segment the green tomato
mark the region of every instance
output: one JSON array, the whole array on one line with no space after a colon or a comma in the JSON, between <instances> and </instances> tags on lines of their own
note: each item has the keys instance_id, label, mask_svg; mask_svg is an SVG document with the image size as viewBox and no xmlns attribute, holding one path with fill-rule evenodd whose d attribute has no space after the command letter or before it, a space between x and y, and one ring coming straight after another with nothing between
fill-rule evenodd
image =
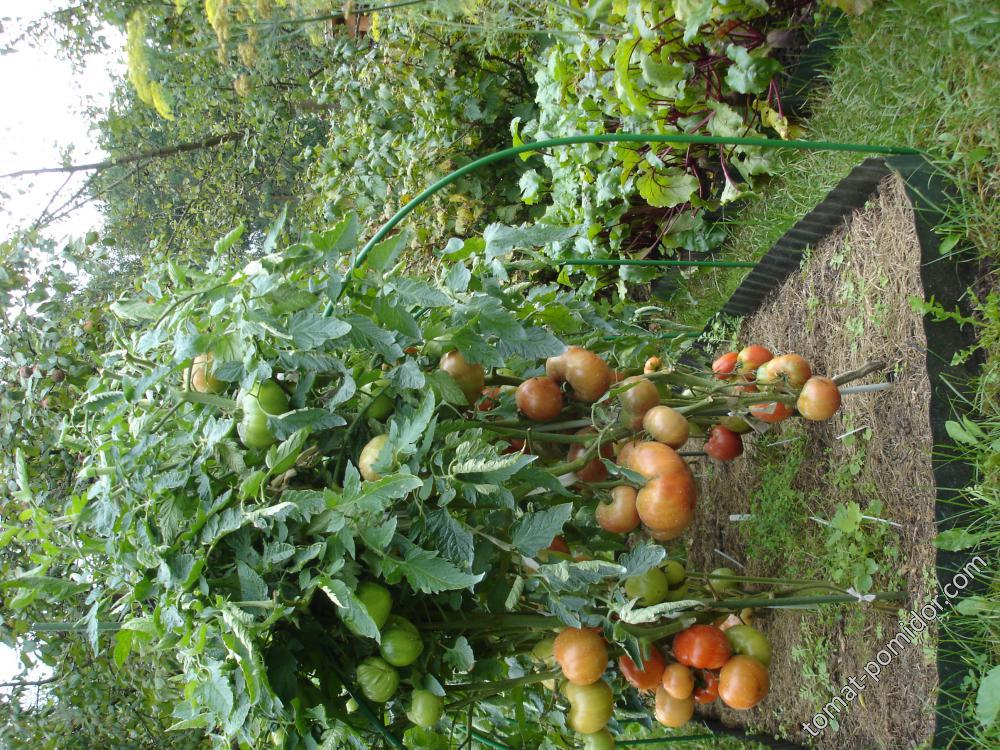
<instances>
[{"instance_id":1,"label":"green tomato","mask_svg":"<svg viewBox=\"0 0 1000 750\"><path fill-rule=\"evenodd\" d=\"M567 725L576 732L583 734L597 733L606 726L612 715L614 700L613 692L607 682L602 679L594 683L582 686L575 685L570 689L565 690L571 705L567 715Z\"/></svg>"},{"instance_id":2,"label":"green tomato","mask_svg":"<svg viewBox=\"0 0 1000 750\"><path fill-rule=\"evenodd\" d=\"M410 709L406 712L409 720L416 725L425 728L431 728L438 722L443 714L444 706L443 699L428 690L417 689L412 692Z\"/></svg>"},{"instance_id":3,"label":"green tomato","mask_svg":"<svg viewBox=\"0 0 1000 750\"><path fill-rule=\"evenodd\" d=\"M653 568L642 574L628 578L625 582L625 591L630 598L638 598L640 606L647 607L663 602L668 594L669 588L668 580L663 571L658 568Z\"/></svg>"},{"instance_id":4,"label":"green tomato","mask_svg":"<svg viewBox=\"0 0 1000 750\"><path fill-rule=\"evenodd\" d=\"M404 667L413 663L423 651L424 646L418 630L409 620L394 615L390 616L381 632L381 640L380 651L383 658L390 664L397 667Z\"/></svg>"},{"instance_id":5,"label":"green tomato","mask_svg":"<svg viewBox=\"0 0 1000 750\"><path fill-rule=\"evenodd\" d=\"M734 416L727 416L718 418L718 423L734 432L741 434L749 432L751 428L750 424L744 419L742 417Z\"/></svg>"},{"instance_id":6,"label":"green tomato","mask_svg":"<svg viewBox=\"0 0 1000 750\"><path fill-rule=\"evenodd\" d=\"M772 656L772 647L766 636L754 627L747 625L736 625L724 631L732 649L735 654L748 656L754 658L766 667L769 667Z\"/></svg>"},{"instance_id":7,"label":"green tomato","mask_svg":"<svg viewBox=\"0 0 1000 750\"><path fill-rule=\"evenodd\" d=\"M351 714L357 711L360 706L354 698L349 698L345 705L345 709L348 714Z\"/></svg>"},{"instance_id":8,"label":"green tomato","mask_svg":"<svg viewBox=\"0 0 1000 750\"><path fill-rule=\"evenodd\" d=\"M379 421L383 420L393 413L394 407L394 401L387 393L380 393L383 389L390 385L388 380L381 379L366 385L361 389L363 393L369 397L370 405L368 405L365 416ZM372 400L372 398L376 392L380 394Z\"/></svg>"},{"instance_id":9,"label":"green tomato","mask_svg":"<svg viewBox=\"0 0 1000 750\"><path fill-rule=\"evenodd\" d=\"M270 735L273 747L281 749L285 747L287 739L287 735L286 731L283 727L273 730Z\"/></svg>"},{"instance_id":10,"label":"green tomato","mask_svg":"<svg viewBox=\"0 0 1000 750\"><path fill-rule=\"evenodd\" d=\"M390 614L392 603L391 595L388 589L377 583L366 581L358 585L355 595L359 599L378 628L381 630Z\"/></svg>"},{"instance_id":11,"label":"green tomato","mask_svg":"<svg viewBox=\"0 0 1000 750\"><path fill-rule=\"evenodd\" d=\"M254 407L250 410L244 409L243 417L237 429L238 434L245 447L253 449L265 449L277 442L267 423L267 415L258 407Z\"/></svg>"},{"instance_id":12,"label":"green tomato","mask_svg":"<svg viewBox=\"0 0 1000 750\"><path fill-rule=\"evenodd\" d=\"M278 383L272 380L268 380L261 383L255 384L241 399L242 406L245 412L252 409L255 405L266 414L273 415L280 415L288 411L289 405L288 396Z\"/></svg>"},{"instance_id":13,"label":"green tomato","mask_svg":"<svg viewBox=\"0 0 1000 750\"><path fill-rule=\"evenodd\" d=\"M680 562L676 560L669 560L661 567L666 577L670 587L676 587L683 583L686 577L686 570L684 565Z\"/></svg>"},{"instance_id":14,"label":"green tomato","mask_svg":"<svg viewBox=\"0 0 1000 750\"><path fill-rule=\"evenodd\" d=\"M678 587L670 589L664 601L673 602L680 601L689 597L689 585L685 582Z\"/></svg>"},{"instance_id":15,"label":"green tomato","mask_svg":"<svg viewBox=\"0 0 1000 750\"><path fill-rule=\"evenodd\" d=\"M614 750L616 745L613 737L608 730L605 728L598 732L582 735L583 743L583 750Z\"/></svg>"},{"instance_id":16,"label":"green tomato","mask_svg":"<svg viewBox=\"0 0 1000 750\"><path fill-rule=\"evenodd\" d=\"M356 675L358 684L362 692L367 699L377 703L384 703L391 699L398 687L400 679L397 670L382 659L374 656L365 659L358 665Z\"/></svg>"},{"instance_id":17,"label":"green tomato","mask_svg":"<svg viewBox=\"0 0 1000 750\"><path fill-rule=\"evenodd\" d=\"M542 640L536 643L531 652L532 657L540 661L547 663L555 663L554 650L554 645L555 639L550 637Z\"/></svg>"},{"instance_id":18,"label":"green tomato","mask_svg":"<svg viewBox=\"0 0 1000 750\"><path fill-rule=\"evenodd\" d=\"M738 589L738 582L724 579L710 577L709 581L712 587L718 592L729 592ZM738 574L730 568L722 567L711 571L710 576L725 576L736 577Z\"/></svg>"}]
</instances>

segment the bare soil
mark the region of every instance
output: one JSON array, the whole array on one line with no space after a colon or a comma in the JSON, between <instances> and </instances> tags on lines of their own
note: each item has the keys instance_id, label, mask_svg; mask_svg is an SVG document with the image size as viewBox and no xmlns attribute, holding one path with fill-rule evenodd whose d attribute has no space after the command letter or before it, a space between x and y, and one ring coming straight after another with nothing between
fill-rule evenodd
<instances>
[{"instance_id":1,"label":"bare soil","mask_svg":"<svg viewBox=\"0 0 1000 750\"><path fill-rule=\"evenodd\" d=\"M745 534L729 515L749 513L749 499L762 484L754 443L790 434L804 440L805 459L793 482L809 505L803 514L829 520L839 504L853 500L864 510L875 497L883 503L882 517L901 525L891 527L887 547L899 550L894 560L887 554L875 586L902 583L912 595L906 609L923 604L933 593L935 485L931 468L932 443L928 410L930 391L925 365L926 342L920 314L912 310L908 298L923 295L919 271L920 256L911 208L899 179L886 179L878 194L841 229L815 248L801 270L792 276L754 316L743 321L740 341L761 343L776 353L797 352L811 362L814 373L831 376L854 369L871 360L886 360L892 389L847 397L840 412L829 422L778 425L770 435L749 439L744 457L728 464L698 465L702 486L688 562L696 571L729 565L719 551L745 564L745 575L787 577L789 558L807 556L827 537L825 528L804 518L789 519L790 527L804 529L793 551L763 559L748 552ZM882 672L880 682L871 685L836 718L839 725L814 737L802 728L852 677L863 676L863 667L898 631L898 616L862 605L825 614L799 610L760 611L755 624L767 633L774 647L770 695L758 708L739 713L713 703L704 714L731 724L823 749L928 747L933 731L936 694L936 632L929 630L924 641L904 648ZM830 486L830 473L853 461L859 481ZM861 426L872 430L861 455L858 442L837 437ZM883 382L888 375L877 373L859 382ZM803 643L812 644L812 651L803 654Z\"/></svg>"}]
</instances>

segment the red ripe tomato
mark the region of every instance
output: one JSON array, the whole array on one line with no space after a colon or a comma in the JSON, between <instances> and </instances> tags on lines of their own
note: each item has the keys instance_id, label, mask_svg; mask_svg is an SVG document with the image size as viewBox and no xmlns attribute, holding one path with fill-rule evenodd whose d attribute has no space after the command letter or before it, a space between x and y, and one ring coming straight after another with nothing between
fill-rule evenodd
<instances>
[{"instance_id":1,"label":"red ripe tomato","mask_svg":"<svg viewBox=\"0 0 1000 750\"><path fill-rule=\"evenodd\" d=\"M740 351L737 358L737 373L743 375L747 375L755 373L760 366L772 359L774 355L768 350L762 346L753 344Z\"/></svg>"},{"instance_id":2,"label":"red ripe tomato","mask_svg":"<svg viewBox=\"0 0 1000 750\"><path fill-rule=\"evenodd\" d=\"M568 555L571 551L565 539L561 536L555 536L547 549L553 551L563 553Z\"/></svg>"},{"instance_id":3,"label":"red ripe tomato","mask_svg":"<svg viewBox=\"0 0 1000 750\"><path fill-rule=\"evenodd\" d=\"M790 353L773 358L758 368L756 375L756 381L761 384L768 385L773 385L785 383L793 389L801 388L806 381L811 377L811 368L808 362L798 354Z\"/></svg>"},{"instance_id":4,"label":"red ripe tomato","mask_svg":"<svg viewBox=\"0 0 1000 750\"><path fill-rule=\"evenodd\" d=\"M719 696L719 677L715 672L703 669L700 673L704 684L696 688L693 692L694 701L699 704L706 704L714 702Z\"/></svg>"},{"instance_id":5,"label":"red ripe tomato","mask_svg":"<svg viewBox=\"0 0 1000 750\"><path fill-rule=\"evenodd\" d=\"M556 637L553 648L553 653L566 679L575 685L587 685L597 682L601 677L607 665L608 657L606 644L601 635L591 629L577 628L566 628Z\"/></svg>"},{"instance_id":6,"label":"red ripe tomato","mask_svg":"<svg viewBox=\"0 0 1000 750\"><path fill-rule=\"evenodd\" d=\"M767 669L756 659L743 655L738 655L731 658L721 669L718 688L719 696L726 705L736 710L746 710L753 707L765 697L769 689L769 679Z\"/></svg>"},{"instance_id":7,"label":"red ripe tomato","mask_svg":"<svg viewBox=\"0 0 1000 750\"><path fill-rule=\"evenodd\" d=\"M656 691L655 708L655 717L662 725L673 728L679 728L692 718L694 711L694 701L690 696L685 699L678 699L670 695L661 685Z\"/></svg>"},{"instance_id":8,"label":"red ripe tomato","mask_svg":"<svg viewBox=\"0 0 1000 750\"><path fill-rule=\"evenodd\" d=\"M643 370L644 374L650 374L659 371L662 367L662 359L656 355L648 358L644 364Z\"/></svg>"},{"instance_id":9,"label":"red ripe tomato","mask_svg":"<svg viewBox=\"0 0 1000 750\"><path fill-rule=\"evenodd\" d=\"M684 700L690 697L694 689L694 678L690 668L682 664L675 662L665 667L661 681L662 686L674 699Z\"/></svg>"},{"instance_id":10,"label":"red ripe tomato","mask_svg":"<svg viewBox=\"0 0 1000 750\"><path fill-rule=\"evenodd\" d=\"M518 409L530 419L537 421L550 421L558 417L563 407L563 394L557 382L548 377L543 376L530 378L519 385L516 392L515 397Z\"/></svg>"},{"instance_id":11,"label":"red ripe tomato","mask_svg":"<svg viewBox=\"0 0 1000 750\"><path fill-rule=\"evenodd\" d=\"M682 631L675 636L673 643L673 650L675 658L682 664L698 669L719 669L729 660L732 654L730 645L724 631L712 625L696 624Z\"/></svg>"},{"instance_id":12,"label":"red ripe tomato","mask_svg":"<svg viewBox=\"0 0 1000 750\"><path fill-rule=\"evenodd\" d=\"M793 408L786 404L779 402L770 402L751 405L749 409L751 415L760 421L768 423L777 423L783 421L793 414Z\"/></svg>"},{"instance_id":13,"label":"red ripe tomato","mask_svg":"<svg viewBox=\"0 0 1000 750\"><path fill-rule=\"evenodd\" d=\"M841 395L838 387L832 379L817 376L809 379L802 388L797 400L796 406L800 414L808 420L821 421L831 418L841 405Z\"/></svg>"},{"instance_id":14,"label":"red ripe tomato","mask_svg":"<svg viewBox=\"0 0 1000 750\"><path fill-rule=\"evenodd\" d=\"M738 352L727 352L716 359L711 366L715 377L719 379L728 379L736 370L738 356Z\"/></svg>"},{"instance_id":15,"label":"red ripe tomato","mask_svg":"<svg viewBox=\"0 0 1000 750\"><path fill-rule=\"evenodd\" d=\"M674 449L664 444L652 441L646 441L634 444L627 451L623 450L619 457L624 466L639 473L649 479L656 477L669 472L675 472L687 469L687 465ZM622 454L627 456L622 460Z\"/></svg>"},{"instance_id":16,"label":"red ripe tomato","mask_svg":"<svg viewBox=\"0 0 1000 750\"><path fill-rule=\"evenodd\" d=\"M524 439L513 438L508 440L508 447L501 452L504 454L508 454L521 452L524 449L525 443Z\"/></svg>"},{"instance_id":17,"label":"red ripe tomato","mask_svg":"<svg viewBox=\"0 0 1000 750\"><path fill-rule=\"evenodd\" d=\"M692 474L686 465L681 469L663 474L649 481L637 494L636 507L640 518L645 526L660 535L658 539L675 538L684 532L693 521L696 501L696 489Z\"/></svg>"},{"instance_id":18,"label":"red ripe tomato","mask_svg":"<svg viewBox=\"0 0 1000 750\"><path fill-rule=\"evenodd\" d=\"M498 386L494 386L483 389L482 397L477 404L477 410L482 411L489 411L498 407L500 403L500 398L501 388Z\"/></svg>"},{"instance_id":19,"label":"red ripe tomato","mask_svg":"<svg viewBox=\"0 0 1000 750\"><path fill-rule=\"evenodd\" d=\"M638 690L643 692L653 690L660 685L665 665L665 661L659 649L652 645L649 657L643 661L641 670L628 655L621 656L618 663L622 674L629 683Z\"/></svg>"},{"instance_id":20,"label":"red ripe tomato","mask_svg":"<svg viewBox=\"0 0 1000 750\"><path fill-rule=\"evenodd\" d=\"M629 486L620 486L614 488L611 493L612 503L599 503L595 511L596 520L603 529L612 533L627 533L633 530L639 525L640 521L636 505L637 490Z\"/></svg>"},{"instance_id":21,"label":"red ripe tomato","mask_svg":"<svg viewBox=\"0 0 1000 750\"><path fill-rule=\"evenodd\" d=\"M708 441L705 443L704 450L710 457L720 461L731 461L743 453L742 439L740 435L721 425L716 425L711 428Z\"/></svg>"},{"instance_id":22,"label":"red ripe tomato","mask_svg":"<svg viewBox=\"0 0 1000 750\"><path fill-rule=\"evenodd\" d=\"M599 450L599 456L594 458L582 468L576 471L577 478L584 482L597 482L602 481L608 477L608 472L600 458L611 458L613 454L613 447L611 443L603 443ZM572 462L580 458L587 448L586 444L576 443L570 449L567 456L567 460ZM579 435L594 434L593 428L585 428L575 433Z\"/></svg>"}]
</instances>

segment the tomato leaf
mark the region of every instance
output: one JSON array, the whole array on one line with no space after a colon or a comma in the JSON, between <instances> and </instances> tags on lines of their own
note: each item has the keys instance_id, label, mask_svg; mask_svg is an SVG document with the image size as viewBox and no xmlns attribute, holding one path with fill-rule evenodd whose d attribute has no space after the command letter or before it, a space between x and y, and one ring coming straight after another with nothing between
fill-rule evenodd
<instances>
[{"instance_id":1,"label":"tomato leaf","mask_svg":"<svg viewBox=\"0 0 1000 750\"><path fill-rule=\"evenodd\" d=\"M380 632L375 622L369 614L367 609L350 588L341 580L323 577L319 583L319 587L337 608L337 615L351 630L361 636L373 639L380 643Z\"/></svg>"},{"instance_id":2,"label":"tomato leaf","mask_svg":"<svg viewBox=\"0 0 1000 750\"><path fill-rule=\"evenodd\" d=\"M395 558L384 562L403 574L414 589L427 594L437 593L442 591L468 588L481 581L485 574L472 575L462 572L451 563L433 552L413 546L409 549L402 560Z\"/></svg>"},{"instance_id":3,"label":"tomato leaf","mask_svg":"<svg viewBox=\"0 0 1000 750\"><path fill-rule=\"evenodd\" d=\"M471 670L475 663L474 653L468 641L465 636L460 635L456 639L454 645L450 647L445 647L444 654L444 661L451 666L458 672L467 672Z\"/></svg>"},{"instance_id":4,"label":"tomato leaf","mask_svg":"<svg viewBox=\"0 0 1000 750\"><path fill-rule=\"evenodd\" d=\"M432 541L441 554L451 561L464 567L469 567L472 563L475 551L472 533L464 524L456 519L444 507L427 512L426 517L426 529L428 538Z\"/></svg>"},{"instance_id":5,"label":"tomato leaf","mask_svg":"<svg viewBox=\"0 0 1000 750\"><path fill-rule=\"evenodd\" d=\"M522 553L530 557L535 556L538 552L551 544L554 537L560 533L564 524L568 521L573 511L573 503L564 503L541 511L526 514L513 526L512 544Z\"/></svg>"},{"instance_id":6,"label":"tomato leaf","mask_svg":"<svg viewBox=\"0 0 1000 750\"><path fill-rule=\"evenodd\" d=\"M618 562L624 569L623 578L640 575L659 565L666 558L666 549L660 545L647 540L636 546L629 552L622 555L618 558Z\"/></svg>"}]
</instances>

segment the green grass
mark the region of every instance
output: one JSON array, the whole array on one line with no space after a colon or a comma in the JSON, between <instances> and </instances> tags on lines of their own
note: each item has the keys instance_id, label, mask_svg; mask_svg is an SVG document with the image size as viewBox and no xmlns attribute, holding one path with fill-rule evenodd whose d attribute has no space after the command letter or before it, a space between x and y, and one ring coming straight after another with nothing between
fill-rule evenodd
<instances>
[{"instance_id":1,"label":"green grass","mask_svg":"<svg viewBox=\"0 0 1000 750\"><path fill-rule=\"evenodd\" d=\"M1000 148L995 106L1000 99L1000 71L991 44L1000 33L1000 14L991 3L974 0L927 2L920 0L883 0L867 13L850 22L850 30L835 53L831 69L813 97L811 117L804 123L804 139L911 146L923 149L953 176L962 196L951 209L946 235L967 238L983 258L1000 259L1000 201L994 199L1000 190L1000 177L995 160ZM732 223L724 257L728 260L758 260L785 231L813 207L862 159L858 154L835 152L781 152L777 174L760 192L758 200L741 210ZM690 293L704 305L682 307L677 313L682 323L704 324L704 311L721 307L746 273L719 269L697 275L689 284Z\"/></svg>"},{"instance_id":2,"label":"green grass","mask_svg":"<svg viewBox=\"0 0 1000 750\"><path fill-rule=\"evenodd\" d=\"M990 572L985 591L960 606L942 622L940 647L957 653L969 669L961 688L940 701L963 716L958 736L973 747L1000 745L999 722L989 723L1000 692L1000 579L995 573L1000 532L1000 302L993 266L1000 261L1000 169L996 166L1000 147L996 109L1000 96L1000 76L994 44L1000 33L1000 14L994 4L977 0L925 2L918 0L884 0L860 18L851 20L850 30L838 47L825 84L817 89L803 136L807 139L914 146L922 149L953 178L958 194L939 233L947 246L966 247L969 259L980 263L988 280L967 295L975 310L975 326L986 361L976 382L968 384L973 395L955 405L973 421L959 456L976 467L976 481L964 491L955 511L970 533L966 546L987 559ZM861 159L849 153L780 152L780 173L761 190L758 200L742 209L731 223L725 258L737 260L758 260L778 238L827 194ZM693 277L687 289L706 305L679 309L680 322L698 325L704 310L721 307L745 274L720 269ZM778 464L765 480L777 504L792 513L799 503L788 479L792 466ZM804 678L821 676L821 666L807 637L801 655ZM774 532L763 519L761 529L747 529L764 543ZM941 300L937 314L947 314L957 300ZM993 681L979 690L988 674Z\"/></svg>"}]
</instances>

